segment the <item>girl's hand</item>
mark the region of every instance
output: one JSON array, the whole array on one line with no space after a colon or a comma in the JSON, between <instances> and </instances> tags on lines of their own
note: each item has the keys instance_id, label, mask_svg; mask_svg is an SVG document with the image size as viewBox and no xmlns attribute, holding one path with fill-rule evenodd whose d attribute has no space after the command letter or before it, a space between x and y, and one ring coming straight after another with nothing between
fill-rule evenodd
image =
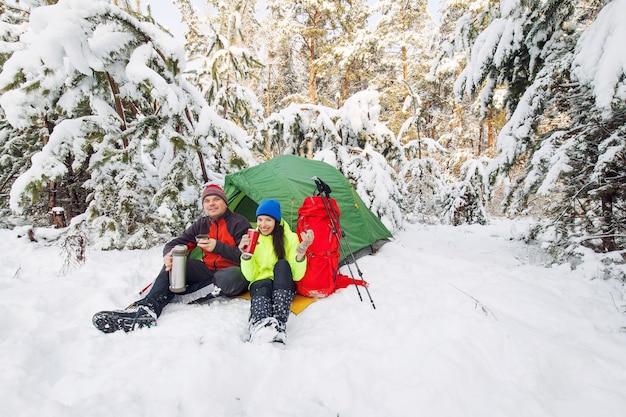
<instances>
[{"instance_id":1,"label":"girl's hand","mask_svg":"<svg viewBox=\"0 0 626 417\"><path fill-rule=\"evenodd\" d=\"M301 242L296 250L297 254L297 258L303 259L305 255L308 248L313 242L314 238L314 231L310 229L300 233Z\"/></svg>"},{"instance_id":2,"label":"girl's hand","mask_svg":"<svg viewBox=\"0 0 626 417\"><path fill-rule=\"evenodd\" d=\"M240 243L238 246L241 252L244 252L244 250L250 243L250 237L246 234L244 234L241 239Z\"/></svg>"}]
</instances>

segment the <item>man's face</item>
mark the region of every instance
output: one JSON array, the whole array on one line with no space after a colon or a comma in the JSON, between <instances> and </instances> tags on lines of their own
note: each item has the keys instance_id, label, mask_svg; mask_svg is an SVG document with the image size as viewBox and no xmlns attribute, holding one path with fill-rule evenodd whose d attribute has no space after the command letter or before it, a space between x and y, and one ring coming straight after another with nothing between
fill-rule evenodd
<instances>
[{"instance_id":1,"label":"man's face","mask_svg":"<svg viewBox=\"0 0 626 417\"><path fill-rule=\"evenodd\" d=\"M215 195L210 195L205 197L203 201L203 207L206 215L215 220L219 219L223 216L227 209L227 205L225 201L221 198Z\"/></svg>"}]
</instances>

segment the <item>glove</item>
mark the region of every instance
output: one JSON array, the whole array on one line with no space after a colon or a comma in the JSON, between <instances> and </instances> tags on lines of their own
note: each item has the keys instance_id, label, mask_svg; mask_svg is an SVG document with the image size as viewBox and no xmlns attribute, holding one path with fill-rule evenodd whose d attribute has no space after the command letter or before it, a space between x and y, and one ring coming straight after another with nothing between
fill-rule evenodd
<instances>
[{"instance_id":1,"label":"glove","mask_svg":"<svg viewBox=\"0 0 626 417\"><path fill-rule=\"evenodd\" d=\"M298 256L302 257L305 255L308 248L312 243L314 239L314 234L313 230L310 229L300 233L301 242L297 248L296 252Z\"/></svg>"}]
</instances>

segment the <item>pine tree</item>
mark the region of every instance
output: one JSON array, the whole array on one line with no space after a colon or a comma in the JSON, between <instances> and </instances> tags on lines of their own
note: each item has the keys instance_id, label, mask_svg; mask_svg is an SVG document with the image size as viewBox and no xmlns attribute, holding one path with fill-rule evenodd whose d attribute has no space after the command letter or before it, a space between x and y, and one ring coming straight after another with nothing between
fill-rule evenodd
<instances>
[{"instance_id":1,"label":"pine tree","mask_svg":"<svg viewBox=\"0 0 626 417\"><path fill-rule=\"evenodd\" d=\"M76 220L87 220L96 230L97 248L137 247L156 243L156 236L170 236L178 232L199 213L198 192L203 184L251 162L251 156L241 145L247 135L221 118L201 117L211 112L199 92L186 81L182 74L184 59L182 50L157 26L141 20L105 2L94 0L80 3L68 2L31 9L31 17L45 23L32 28L22 36L25 48L14 53L6 63L0 76L0 88L4 90L0 103L12 128L22 136L31 130L40 133L31 140L38 151L32 156L32 166L15 180L11 192L11 208L17 212L26 212L45 190L56 198L54 204L66 208L74 199L88 216Z\"/></svg>"},{"instance_id":2,"label":"pine tree","mask_svg":"<svg viewBox=\"0 0 626 417\"><path fill-rule=\"evenodd\" d=\"M620 90L626 72L623 67L611 68L612 74L621 74L611 79L614 84L608 89L599 88L605 80L602 70L597 67L600 57L620 54L620 49L608 34L622 27L616 16L623 12L626 2L618 0L609 3L591 26L603 4L593 1L502 2L501 13L475 41L467 67L459 79L457 91L468 93L479 90L483 109L491 102L495 86L504 86L507 92L505 103L510 116L498 139L498 154L489 167L491 181L512 174L516 175L507 195L506 206L510 212L517 213L526 208L536 194L548 199L547 211L551 214L548 223L552 236L550 247L558 260L564 260L583 245L600 252L610 252L623 248L623 194L621 184L623 177L623 151L624 97ZM593 69L580 70L591 65Z\"/></svg>"},{"instance_id":3,"label":"pine tree","mask_svg":"<svg viewBox=\"0 0 626 417\"><path fill-rule=\"evenodd\" d=\"M334 43L345 35L344 18L346 11L355 10L351 8L351 2L344 0L305 0L301 1L267 0L267 6L272 15L272 21L276 23L276 29L283 37L291 49L287 57L290 61L286 65L291 66L298 75L300 86L299 90L289 98L285 105L291 102L305 102L330 106L336 103L334 89L336 79L323 79L323 74L334 74L337 72L328 66L328 60L331 59ZM324 90L323 86L328 86L332 91L329 96L320 95Z\"/></svg>"},{"instance_id":4,"label":"pine tree","mask_svg":"<svg viewBox=\"0 0 626 417\"><path fill-rule=\"evenodd\" d=\"M18 38L26 31L29 13L28 9L22 7L18 4L13 5L2 2L0 5L0 34L0 40L2 43L2 48L0 48L0 67L2 67L6 61L15 51L20 49L21 45Z\"/></svg>"},{"instance_id":5,"label":"pine tree","mask_svg":"<svg viewBox=\"0 0 626 417\"><path fill-rule=\"evenodd\" d=\"M484 196L488 193L489 177L488 172L486 169L487 161L478 159L472 159L468 158L461 168L460 180L447 184L444 188L443 192L438 196L439 204L443 209L441 215L442 223L455 225L466 224L486 224L488 220L488 216L483 202Z\"/></svg>"},{"instance_id":6,"label":"pine tree","mask_svg":"<svg viewBox=\"0 0 626 417\"><path fill-rule=\"evenodd\" d=\"M420 98L411 90L411 97L405 102L413 104L413 115L406 120L400 130L397 141L404 144L402 148L404 152L404 160L400 167L398 175L402 200L402 209L409 222L416 222L435 223L440 220L440 215L443 211L438 203L438 196L443 193L445 184L444 174L439 167L436 157L449 154L435 139L427 137L421 137L419 126L423 122L422 108L418 103ZM417 132L416 138L408 141L404 139L414 128Z\"/></svg>"},{"instance_id":7,"label":"pine tree","mask_svg":"<svg viewBox=\"0 0 626 417\"><path fill-rule=\"evenodd\" d=\"M301 82L298 69L293 63L295 59L295 53L289 41L289 36L277 21L273 13L266 13L260 25L260 30L257 34L257 48L264 64L263 74L260 82L257 86L257 94L265 106L265 117L269 117L274 112L278 112L284 107L288 106L290 102L308 102L305 98L296 99L301 91Z\"/></svg>"},{"instance_id":8,"label":"pine tree","mask_svg":"<svg viewBox=\"0 0 626 417\"><path fill-rule=\"evenodd\" d=\"M350 181L363 201L372 212L377 215L390 231L396 231L402 229L404 225L404 217L400 208L402 204L401 195L398 185L396 172L385 157L367 144L362 150L346 147L338 147L333 150L336 166ZM326 152L322 151L315 158L323 158Z\"/></svg>"},{"instance_id":9,"label":"pine tree","mask_svg":"<svg viewBox=\"0 0 626 417\"><path fill-rule=\"evenodd\" d=\"M305 104L299 105L293 104L268 118L264 126L257 134L255 151L269 158L278 154L288 153L324 161L335 167L349 179L368 207L380 217L390 229L397 230L402 227L403 221L400 209L401 199L396 179L396 172L403 164L404 154L394 135L379 120L380 109L379 94L373 91L364 91L350 97L342 107L338 109L319 105Z\"/></svg>"},{"instance_id":10,"label":"pine tree","mask_svg":"<svg viewBox=\"0 0 626 417\"><path fill-rule=\"evenodd\" d=\"M255 78L260 76L262 65L250 46L250 41L259 27L255 14L255 0L204 0L210 14L202 18L190 0L173 0L179 7L183 21L188 27L185 36L185 45L189 60L195 67L190 75L192 83L199 87L207 101L222 118L233 121L249 132L256 130L256 126L263 117L263 108L252 88L256 83Z\"/></svg>"},{"instance_id":11,"label":"pine tree","mask_svg":"<svg viewBox=\"0 0 626 417\"><path fill-rule=\"evenodd\" d=\"M416 141L412 141L402 147L409 156L397 176L401 195L401 209L406 220L410 223L418 223L435 224L440 223L442 210L439 196L443 194L446 186L444 175L439 166L437 160L431 157L417 157L415 150Z\"/></svg>"},{"instance_id":12,"label":"pine tree","mask_svg":"<svg viewBox=\"0 0 626 417\"><path fill-rule=\"evenodd\" d=\"M596 17L597 9L586 7L578 9L574 16L576 24L569 24L565 28L585 27L580 37L574 32L563 38L564 45L558 63L547 60L559 78L548 86L551 97L545 107L561 117L548 119L541 126L545 131L538 146L527 166L523 180L515 184L516 207L523 207L531 194L549 195L556 194L558 198L550 199L548 209L550 216L546 224L551 236L548 247L557 260L563 261L572 256L581 256L585 247L607 255L606 265L616 261L612 254L626 248L626 224L625 220L626 198L624 161L626 157L625 141L626 111L624 88L626 77L626 67L613 59L622 48L614 34L626 29L619 16L626 11L626 1L609 2ZM594 20L589 27L583 23Z\"/></svg>"},{"instance_id":13,"label":"pine tree","mask_svg":"<svg viewBox=\"0 0 626 417\"><path fill-rule=\"evenodd\" d=\"M371 31L371 35L376 41L376 48L382 55L377 58L378 66L369 85L381 92L381 102L384 110L381 117L390 129L397 132L407 118L412 116L413 112L406 108L406 100L410 101L424 93L426 88L426 78L430 65L431 58L429 46L434 35L434 23L427 12L427 0L404 1L383 0L375 3L373 16L380 16ZM405 140L413 139L414 131L405 135Z\"/></svg>"},{"instance_id":14,"label":"pine tree","mask_svg":"<svg viewBox=\"0 0 626 417\"><path fill-rule=\"evenodd\" d=\"M375 47L367 25L372 13L370 8L366 2L339 2L335 15L331 18L334 22L333 29L328 31L323 48L319 48L315 65L318 69L317 76L318 98L321 103L338 108L352 95L369 87L369 81L373 75L373 64L375 60L372 55Z\"/></svg>"},{"instance_id":15,"label":"pine tree","mask_svg":"<svg viewBox=\"0 0 626 417\"><path fill-rule=\"evenodd\" d=\"M497 1L478 1L456 0L447 3L442 15L438 34L435 40L436 50L429 77L432 82L427 87L428 94L423 100L428 102L428 111L425 115L425 131L429 132L431 137L436 138L444 146L450 150L450 158L456 160L465 155L469 157L485 153L483 129L482 124L486 123L488 132L492 134L486 148L493 146L494 130L502 125L493 126L496 120L502 119L504 113L500 101L495 99L502 87L496 86L494 92L494 99L483 108L480 103L481 96L459 93L456 83L459 76L463 74L471 63L471 52L477 38L497 16Z\"/></svg>"},{"instance_id":16,"label":"pine tree","mask_svg":"<svg viewBox=\"0 0 626 417\"><path fill-rule=\"evenodd\" d=\"M8 210L8 191L16 177L27 169L30 164L30 158L36 149L35 142L31 139L37 136L36 132L20 132L13 129L6 119L4 111L0 107L0 209ZM29 10L17 5L11 5L4 2L0 4L0 40L2 47L0 51L0 68L11 57L14 52L22 48L19 38L27 29Z\"/></svg>"}]
</instances>

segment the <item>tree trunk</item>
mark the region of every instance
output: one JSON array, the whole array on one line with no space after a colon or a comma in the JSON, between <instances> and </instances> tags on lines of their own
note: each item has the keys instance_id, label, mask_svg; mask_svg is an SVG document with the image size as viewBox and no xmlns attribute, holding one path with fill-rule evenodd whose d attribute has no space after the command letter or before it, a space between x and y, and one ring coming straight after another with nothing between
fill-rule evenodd
<instances>
[{"instance_id":1,"label":"tree trunk","mask_svg":"<svg viewBox=\"0 0 626 417\"><path fill-rule=\"evenodd\" d=\"M76 215L80 214L79 209L80 206L78 197L76 191L75 187L76 183L76 175L73 169L72 164L72 159L68 156L66 159L65 164L67 172L64 183L66 184L65 187L69 202L68 202L67 206L69 209L68 216L71 220ZM65 223L66 214L63 214L63 219L62 223Z\"/></svg>"},{"instance_id":2,"label":"tree trunk","mask_svg":"<svg viewBox=\"0 0 626 417\"><path fill-rule=\"evenodd\" d=\"M114 99L116 111L121 121L121 130L123 131L127 130L127 124L125 119L124 110L121 100L119 96L119 88L113 79L107 71L106 74ZM127 137L123 136L122 137L124 149L128 147L128 141Z\"/></svg>"},{"instance_id":3,"label":"tree trunk","mask_svg":"<svg viewBox=\"0 0 626 417\"><path fill-rule=\"evenodd\" d=\"M67 226L66 222L65 213L64 209L61 207L55 207L52 211L54 222L55 228L64 228Z\"/></svg>"},{"instance_id":4,"label":"tree trunk","mask_svg":"<svg viewBox=\"0 0 626 417\"><path fill-rule=\"evenodd\" d=\"M403 81L405 81L405 83L408 79L408 73L407 54L407 48L404 46L402 46L402 51L403 71Z\"/></svg>"},{"instance_id":5,"label":"tree trunk","mask_svg":"<svg viewBox=\"0 0 626 417\"><path fill-rule=\"evenodd\" d=\"M615 241L615 231L613 227L614 220L613 215L613 200L614 192L601 194L601 200L603 223L603 227L601 231L602 235L603 249L604 252L611 252L617 250L617 245Z\"/></svg>"},{"instance_id":6,"label":"tree trunk","mask_svg":"<svg viewBox=\"0 0 626 417\"><path fill-rule=\"evenodd\" d=\"M493 110L491 106L490 105L488 109L487 120L487 130L488 128L487 135L487 146L488 150L493 148L494 140L493 118Z\"/></svg>"},{"instance_id":7,"label":"tree trunk","mask_svg":"<svg viewBox=\"0 0 626 417\"><path fill-rule=\"evenodd\" d=\"M200 167L202 172L202 176L204 183L208 183L209 179L204 160L204 158L200 150L200 146L197 146L197 152L199 160ZM193 120L189 111L188 107L185 107L185 114L187 119L192 127L193 127ZM196 145L200 145L197 142L197 138L196 141Z\"/></svg>"},{"instance_id":8,"label":"tree trunk","mask_svg":"<svg viewBox=\"0 0 626 417\"><path fill-rule=\"evenodd\" d=\"M342 98L344 102L346 101L348 97L349 87L349 82L350 72L348 68L345 73L344 79L344 83L342 95ZM337 103L337 108L339 108L339 103Z\"/></svg>"},{"instance_id":9,"label":"tree trunk","mask_svg":"<svg viewBox=\"0 0 626 417\"><path fill-rule=\"evenodd\" d=\"M49 186L48 195L48 213L52 213L54 208L57 206L57 183L54 181L49 181L48 186Z\"/></svg>"},{"instance_id":10,"label":"tree trunk","mask_svg":"<svg viewBox=\"0 0 626 417\"><path fill-rule=\"evenodd\" d=\"M273 52L269 51L269 60L267 80L266 101L266 117L269 117L271 113L271 74L272 67L271 63L273 59Z\"/></svg>"},{"instance_id":11,"label":"tree trunk","mask_svg":"<svg viewBox=\"0 0 626 417\"><path fill-rule=\"evenodd\" d=\"M317 73L316 68L314 63L316 54L316 48L315 37L314 35L310 38L309 43L309 95L310 99L313 104L317 104L317 91L316 93L317 86L316 79ZM313 27L317 28L319 24L320 13L317 9L314 14L313 23Z\"/></svg>"}]
</instances>

